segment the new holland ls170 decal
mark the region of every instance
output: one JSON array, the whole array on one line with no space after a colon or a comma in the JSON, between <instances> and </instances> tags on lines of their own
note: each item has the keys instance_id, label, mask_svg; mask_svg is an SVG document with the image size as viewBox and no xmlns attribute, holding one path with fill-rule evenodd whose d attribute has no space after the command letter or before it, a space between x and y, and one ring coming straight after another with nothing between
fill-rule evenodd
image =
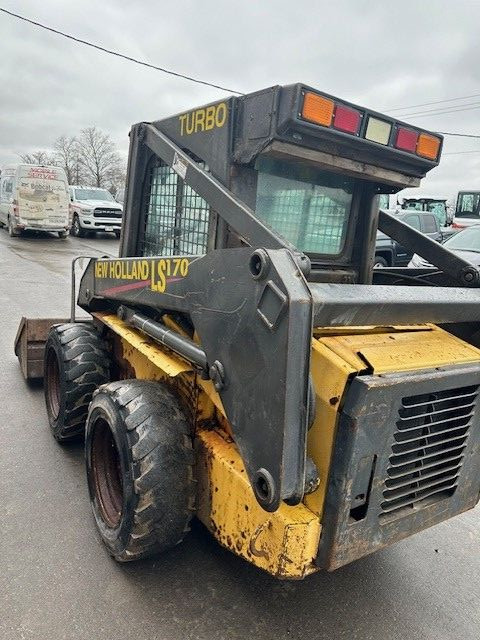
<instances>
[{"instance_id":1,"label":"new holland ls170 decal","mask_svg":"<svg viewBox=\"0 0 480 640\"><path fill-rule=\"evenodd\" d=\"M105 260L96 260L94 274L99 287L99 292L105 295L113 295L136 289L147 288L154 292L164 293L170 284L179 281L188 275L190 264L198 258L177 256L169 258ZM102 287L103 282L107 288Z\"/></svg>"}]
</instances>

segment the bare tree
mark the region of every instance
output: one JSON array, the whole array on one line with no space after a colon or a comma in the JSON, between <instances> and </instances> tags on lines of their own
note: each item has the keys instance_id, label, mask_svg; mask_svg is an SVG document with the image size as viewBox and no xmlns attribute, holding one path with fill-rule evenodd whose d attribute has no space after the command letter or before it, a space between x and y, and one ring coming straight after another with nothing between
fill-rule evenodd
<instances>
[{"instance_id":1,"label":"bare tree","mask_svg":"<svg viewBox=\"0 0 480 640\"><path fill-rule=\"evenodd\" d=\"M63 168L66 174L67 178L69 184L80 184L84 181L82 173L82 165L80 161L78 140L75 136L68 136L62 135L54 142L54 148L57 164Z\"/></svg>"},{"instance_id":2,"label":"bare tree","mask_svg":"<svg viewBox=\"0 0 480 640\"><path fill-rule=\"evenodd\" d=\"M112 174L109 179L108 189L115 198L120 190L125 188L126 178L126 166L122 163Z\"/></svg>"},{"instance_id":3,"label":"bare tree","mask_svg":"<svg viewBox=\"0 0 480 640\"><path fill-rule=\"evenodd\" d=\"M57 165L56 159L54 155L45 151L39 150L33 152L19 155L23 163L27 164L42 165Z\"/></svg>"},{"instance_id":4,"label":"bare tree","mask_svg":"<svg viewBox=\"0 0 480 640\"><path fill-rule=\"evenodd\" d=\"M82 130L78 139L78 158L86 180L93 186L108 188L118 180L118 173L122 168L122 161L120 156L116 150L115 146L109 135L92 126Z\"/></svg>"}]
</instances>

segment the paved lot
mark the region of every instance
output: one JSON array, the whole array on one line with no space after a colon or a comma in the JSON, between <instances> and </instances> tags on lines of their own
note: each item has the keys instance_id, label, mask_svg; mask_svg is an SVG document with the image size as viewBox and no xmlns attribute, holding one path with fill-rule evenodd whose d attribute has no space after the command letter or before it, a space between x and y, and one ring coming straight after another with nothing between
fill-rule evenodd
<instances>
[{"instance_id":1,"label":"paved lot","mask_svg":"<svg viewBox=\"0 0 480 640\"><path fill-rule=\"evenodd\" d=\"M164 558L130 565L117 565L105 552L96 534L88 503L83 464L83 452L80 446L60 448L48 433L41 388L25 384L13 352L13 341L20 316L60 316L68 314L70 258L80 254L116 254L118 243L113 237L59 240L33 237L12 239L0 229L0 367L0 394L3 418L0 428L0 636L2 640L32 639L39 640L184 639L361 639L480 640L480 508L331 574L318 574L298 583L279 583L219 547L198 524L185 542Z\"/></svg>"}]
</instances>

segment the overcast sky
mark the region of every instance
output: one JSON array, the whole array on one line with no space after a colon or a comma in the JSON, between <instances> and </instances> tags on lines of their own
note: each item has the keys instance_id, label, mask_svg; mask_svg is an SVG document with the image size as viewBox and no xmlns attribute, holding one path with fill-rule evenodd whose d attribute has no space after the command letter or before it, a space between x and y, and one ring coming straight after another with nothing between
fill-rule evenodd
<instances>
[{"instance_id":1,"label":"overcast sky","mask_svg":"<svg viewBox=\"0 0 480 640\"><path fill-rule=\"evenodd\" d=\"M404 107L480 93L480 2L471 0L404 0L400 3L385 0L279 1L139 0L135 2L119 0L28 0L22 1L0 0L0 6L77 36L162 66L245 92L276 84L302 82L365 106L396 115L413 124L434 130L480 134L480 97L409 109ZM223 97L227 94L128 63L49 33L0 13L0 165L18 160L18 153L50 147L57 136L75 134L82 128L93 124L110 133L122 152L126 154L128 129L133 122L156 119ZM460 188L480 188L480 139L447 138L440 167L432 171L421 187L426 191L451 197ZM469 110L440 115L406 116L428 110L461 109L465 104Z\"/></svg>"}]
</instances>

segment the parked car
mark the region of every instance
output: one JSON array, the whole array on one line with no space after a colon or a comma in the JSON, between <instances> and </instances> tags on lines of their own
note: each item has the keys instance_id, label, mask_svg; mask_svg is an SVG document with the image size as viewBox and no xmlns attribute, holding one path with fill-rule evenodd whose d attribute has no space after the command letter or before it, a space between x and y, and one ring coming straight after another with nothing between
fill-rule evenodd
<instances>
[{"instance_id":1,"label":"parked car","mask_svg":"<svg viewBox=\"0 0 480 640\"><path fill-rule=\"evenodd\" d=\"M474 225L478 225L480 222L480 191L459 191L457 198L455 212L452 226L458 230Z\"/></svg>"},{"instance_id":2,"label":"parked car","mask_svg":"<svg viewBox=\"0 0 480 640\"><path fill-rule=\"evenodd\" d=\"M448 239L442 244L450 250L476 266L480 266L480 225L475 226L471 226L460 231ZM434 266L416 253L409 262L408 267L422 268Z\"/></svg>"},{"instance_id":3,"label":"parked car","mask_svg":"<svg viewBox=\"0 0 480 640\"><path fill-rule=\"evenodd\" d=\"M26 164L19 164L14 166L5 167L2 173L0 183L0 225L7 227L10 236L19 236L25 230L56 232L60 238L67 238L69 227L68 183L64 170L58 167Z\"/></svg>"},{"instance_id":4,"label":"parked car","mask_svg":"<svg viewBox=\"0 0 480 640\"><path fill-rule=\"evenodd\" d=\"M413 256L413 252L399 244L398 242L379 231L377 236L374 267L378 268L390 266L406 266ZM439 223L437 218L433 213L425 212L403 211L399 213L397 212L393 213L398 219L428 236L436 241L441 242L443 238Z\"/></svg>"},{"instance_id":5,"label":"parked car","mask_svg":"<svg viewBox=\"0 0 480 640\"><path fill-rule=\"evenodd\" d=\"M120 237L123 212L122 207L113 197L108 190L102 188L78 186L74 185L70 188L71 234L78 237L84 236L88 232L104 231L109 232L114 232L117 237Z\"/></svg>"}]
</instances>

